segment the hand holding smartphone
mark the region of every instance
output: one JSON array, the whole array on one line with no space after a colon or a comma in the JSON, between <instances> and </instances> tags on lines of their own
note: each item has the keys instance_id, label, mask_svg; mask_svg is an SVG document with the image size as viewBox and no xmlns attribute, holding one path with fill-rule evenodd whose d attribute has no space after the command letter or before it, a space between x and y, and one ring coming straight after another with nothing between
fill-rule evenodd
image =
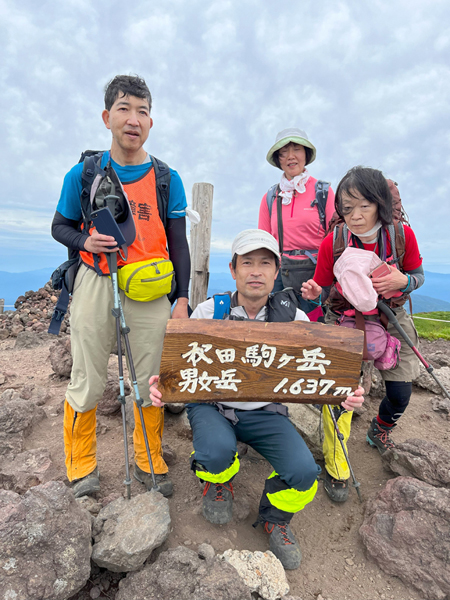
<instances>
[{"instance_id":1,"label":"hand holding smartphone","mask_svg":"<svg viewBox=\"0 0 450 600\"><path fill-rule=\"evenodd\" d=\"M391 269L389 265L385 262L384 261L374 269L367 275L371 278L377 278L386 276L390 274L391 273Z\"/></svg>"},{"instance_id":2,"label":"hand holding smartphone","mask_svg":"<svg viewBox=\"0 0 450 600\"><path fill-rule=\"evenodd\" d=\"M107 249L114 250L124 245L126 241L113 216L108 207L105 207L91 213L91 218L97 230L101 234L114 237L114 238L117 243L117 247L112 246Z\"/></svg>"}]
</instances>

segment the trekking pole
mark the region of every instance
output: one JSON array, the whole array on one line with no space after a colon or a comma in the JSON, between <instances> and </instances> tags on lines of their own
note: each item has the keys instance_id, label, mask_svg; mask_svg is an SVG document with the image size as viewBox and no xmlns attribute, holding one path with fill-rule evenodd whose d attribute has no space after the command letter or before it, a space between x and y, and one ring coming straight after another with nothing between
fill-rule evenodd
<instances>
[{"instance_id":1,"label":"trekking pole","mask_svg":"<svg viewBox=\"0 0 450 600\"><path fill-rule=\"evenodd\" d=\"M433 367L429 364L427 362L417 349L407 334L401 326L391 308L381 301L379 301L377 305L378 309L386 315L389 321L395 328L410 347L424 366L426 370L433 378L440 387L447 398L450 399L450 395L449 393L434 373Z\"/></svg>"},{"instance_id":2,"label":"trekking pole","mask_svg":"<svg viewBox=\"0 0 450 600\"><path fill-rule=\"evenodd\" d=\"M360 503L362 503L362 499L360 489L359 489L361 484L357 481L352 468L344 442L344 435L341 433L337 423L337 421L330 405L328 404L327 406L331 416L337 436L340 442L347 463L350 471L353 482L353 486L356 490Z\"/></svg>"},{"instance_id":3,"label":"trekking pole","mask_svg":"<svg viewBox=\"0 0 450 600\"><path fill-rule=\"evenodd\" d=\"M112 282L114 299L114 307L111 312L116 322L116 331L118 355L119 381L119 393L118 400L121 406L124 440L126 478L124 482L127 492L127 499L131 499L131 481L129 467L128 442L127 437L125 406L126 401L125 396L123 368L122 345L120 323L120 312L118 287L117 276L117 252L105 253L106 255Z\"/></svg>"},{"instance_id":4,"label":"trekking pole","mask_svg":"<svg viewBox=\"0 0 450 600\"><path fill-rule=\"evenodd\" d=\"M138 408L141 426L143 433L146 450L150 468L153 486L152 487L152 491L160 491L160 487L157 485L154 470L151 454L147 433L146 431L144 418L142 408L143 401L140 397L138 388L136 375L129 342L128 334L130 330L126 325L123 316L123 312L121 309L122 328L122 332L124 336L125 346L129 364L133 387L135 394L135 401ZM119 300L119 304L121 307L120 298Z\"/></svg>"},{"instance_id":5,"label":"trekking pole","mask_svg":"<svg viewBox=\"0 0 450 600\"><path fill-rule=\"evenodd\" d=\"M114 305L113 314L116 318L118 337L118 341L123 334L133 388L135 395L135 400L138 410L148 459L150 467L152 482L153 483L152 490L159 491L160 487L157 485L151 455L142 408L143 401L140 396L137 383L137 379L128 336L130 330L126 324L118 289L117 276L117 253L108 253L107 258L111 257L111 265L108 259L108 263L113 284L114 298ZM124 436L126 444L125 398L122 406L124 422ZM129 478L128 449L126 445L126 461L127 481ZM120 380L120 366L119 368L119 382L123 387L123 371L122 374L122 380ZM122 357L121 352L119 360L121 363Z\"/></svg>"}]
</instances>

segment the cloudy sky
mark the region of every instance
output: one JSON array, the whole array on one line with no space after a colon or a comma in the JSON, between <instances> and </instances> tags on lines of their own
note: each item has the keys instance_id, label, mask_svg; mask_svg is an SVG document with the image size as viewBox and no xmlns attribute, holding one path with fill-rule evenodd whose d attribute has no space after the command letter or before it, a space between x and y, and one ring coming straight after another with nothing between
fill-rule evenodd
<instances>
[{"instance_id":1,"label":"cloudy sky","mask_svg":"<svg viewBox=\"0 0 450 600\"><path fill-rule=\"evenodd\" d=\"M58 265L65 257L65 250L51 238L50 227L65 173L77 162L82 149L108 149L111 139L101 120L104 84L117 73L136 73L145 78L152 93L154 126L145 148L177 169L184 182L189 203L194 182L211 182L214 186L212 251L217 254L228 252L233 237L242 229L256 226L260 201L267 188L279 179L280 172L264 160L278 130L293 126L304 128L318 149L318 159L310 166L311 175L330 181L334 188L347 169L357 164L378 168L397 181L428 271L450 272L450 136L449 125L450 73L450 5L448 1L386 0L359 1L304 0L300 2L253 0L189 0L117 2L113 0L0 0L1 164L0 271L23 271Z\"/></svg>"}]
</instances>

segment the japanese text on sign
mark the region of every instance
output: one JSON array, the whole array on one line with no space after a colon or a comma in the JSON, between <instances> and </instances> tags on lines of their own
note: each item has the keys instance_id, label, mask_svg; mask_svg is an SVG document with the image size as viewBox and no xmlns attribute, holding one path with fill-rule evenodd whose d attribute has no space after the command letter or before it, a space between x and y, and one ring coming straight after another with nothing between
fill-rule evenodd
<instances>
[{"instance_id":1,"label":"japanese text on sign","mask_svg":"<svg viewBox=\"0 0 450 600\"><path fill-rule=\"evenodd\" d=\"M238 384L243 381L237 377L237 369L229 366L236 361L256 367L261 366L267 369L273 365L277 369L281 369L290 363L298 372L308 372L312 375L317 374L318 379L306 375L297 379L285 377L273 388L274 393L298 395L325 395L333 389L333 396L344 396L353 395L350 387L333 387L336 380L323 378L326 374L326 368L332 363L327 358L321 347L310 350L302 349L302 356L298 357L284 353L277 357L277 347L264 344L254 344L246 348L243 356L237 357L235 348L213 349L212 344L200 344L195 341L187 345L190 349L181 355L191 366L180 371L181 380L178 384L181 392L187 392L192 394L203 391L223 390L238 391ZM212 365L216 358L224 366L219 375L210 375L206 369L208 365Z\"/></svg>"}]
</instances>

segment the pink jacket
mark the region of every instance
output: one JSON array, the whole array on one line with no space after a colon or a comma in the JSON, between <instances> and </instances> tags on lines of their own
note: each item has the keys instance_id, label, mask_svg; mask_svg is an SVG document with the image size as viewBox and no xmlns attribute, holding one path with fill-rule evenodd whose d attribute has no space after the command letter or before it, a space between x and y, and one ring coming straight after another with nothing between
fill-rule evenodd
<instances>
[{"instance_id":1,"label":"pink jacket","mask_svg":"<svg viewBox=\"0 0 450 600\"><path fill-rule=\"evenodd\" d=\"M325 234L320 223L318 211L316 206L310 206L315 199L315 178L310 177L306 184L306 191L302 194L295 194L290 205L282 205L284 251L299 249L318 250ZM270 232L278 241L278 224L276 200L273 204L270 216L269 213L265 194L262 199L260 206L258 228ZM326 210L326 220L328 224L334 212L334 191L329 188ZM305 259L305 255L291 258Z\"/></svg>"}]
</instances>

